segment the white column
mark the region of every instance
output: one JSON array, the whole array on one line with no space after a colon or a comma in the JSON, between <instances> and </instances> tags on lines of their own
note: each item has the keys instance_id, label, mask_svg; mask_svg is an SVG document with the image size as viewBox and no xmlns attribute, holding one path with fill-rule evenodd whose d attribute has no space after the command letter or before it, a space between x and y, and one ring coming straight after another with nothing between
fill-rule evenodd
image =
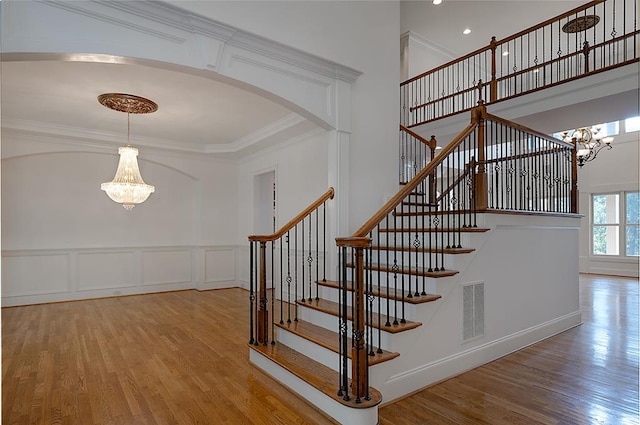
<instances>
[{"instance_id":1,"label":"white column","mask_svg":"<svg viewBox=\"0 0 640 425\"><path fill-rule=\"evenodd\" d=\"M329 203L328 216L331 226L329 232L328 265L327 269L329 272L328 279L337 279L337 249L335 245L335 238L349 236L350 232L349 219L349 186L350 182L349 175L349 142L351 134L351 82L339 80L336 83L335 93L336 129L331 134L328 149L328 184L335 189L334 201Z\"/></svg>"}]
</instances>

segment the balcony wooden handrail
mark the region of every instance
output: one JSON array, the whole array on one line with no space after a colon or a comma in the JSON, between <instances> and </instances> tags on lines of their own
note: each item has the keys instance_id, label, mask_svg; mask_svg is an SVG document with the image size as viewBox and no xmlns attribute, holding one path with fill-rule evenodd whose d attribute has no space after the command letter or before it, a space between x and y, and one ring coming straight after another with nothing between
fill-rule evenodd
<instances>
[{"instance_id":1,"label":"balcony wooden handrail","mask_svg":"<svg viewBox=\"0 0 640 425\"><path fill-rule=\"evenodd\" d=\"M256 242L264 242L275 241L284 235L288 231L294 227L299 223L307 216L322 205L326 201L333 198L335 193L333 188L331 186L326 192L304 210L274 233L269 235L252 235L248 237L249 241Z\"/></svg>"},{"instance_id":2,"label":"balcony wooden handrail","mask_svg":"<svg viewBox=\"0 0 640 425\"><path fill-rule=\"evenodd\" d=\"M474 131L477 126L477 121L475 118L468 126L431 161L418 173L393 197L373 216L354 233L352 237L365 237L414 190L418 187L421 182L433 173L442 160L448 156L462 141Z\"/></svg>"},{"instance_id":3,"label":"balcony wooden handrail","mask_svg":"<svg viewBox=\"0 0 640 425\"><path fill-rule=\"evenodd\" d=\"M569 11L562 14L549 19L543 22L521 31L517 33L496 42L497 45L503 44L518 38L522 36L535 31L555 22L588 9L606 1L607 0L594 0L588 3L577 7Z\"/></svg>"},{"instance_id":4,"label":"balcony wooden handrail","mask_svg":"<svg viewBox=\"0 0 640 425\"><path fill-rule=\"evenodd\" d=\"M594 0L586 4L575 8L569 11L536 25L505 38L506 39L492 41L489 45L480 48L472 52L432 69L409 79L400 84L401 88L404 85L409 84L426 76L432 74L473 57L484 52L488 51L497 46L506 43L524 35L537 30L543 27L559 20L595 6L606 1L607 0Z\"/></svg>"},{"instance_id":5,"label":"balcony wooden handrail","mask_svg":"<svg viewBox=\"0 0 640 425\"><path fill-rule=\"evenodd\" d=\"M493 121L534 135L551 143L567 148L573 149L573 145L550 136L520 124L501 118L486 112L486 110L481 111L482 118L488 121Z\"/></svg>"}]
</instances>

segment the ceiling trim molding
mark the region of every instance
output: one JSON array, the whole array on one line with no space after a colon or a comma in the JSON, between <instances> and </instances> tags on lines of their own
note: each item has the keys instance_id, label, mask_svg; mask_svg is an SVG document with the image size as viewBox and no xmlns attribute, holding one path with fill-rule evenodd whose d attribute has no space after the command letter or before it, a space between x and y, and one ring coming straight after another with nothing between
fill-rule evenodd
<instances>
[{"instance_id":1,"label":"ceiling trim molding","mask_svg":"<svg viewBox=\"0 0 640 425\"><path fill-rule=\"evenodd\" d=\"M113 16L93 10L89 10L80 6L84 2L74 2L59 0L53 0L43 1L39 0L40 3L92 18L108 23L113 24L139 32L148 34L152 36L162 38L175 43L183 43L187 41L186 38L177 36L173 33L153 29L148 26L139 25L123 19L119 19ZM132 9L121 7L127 2L113 2L95 1L95 3L121 10ZM139 16L150 17L135 13ZM129 14L132 11L128 10Z\"/></svg>"},{"instance_id":2,"label":"ceiling trim molding","mask_svg":"<svg viewBox=\"0 0 640 425\"><path fill-rule=\"evenodd\" d=\"M268 138L306 121L306 119L296 114L292 113L279 120L269 124L266 126L246 136L231 143L223 144L212 144L206 145L205 150L206 153L236 153L242 150L259 143Z\"/></svg>"},{"instance_id":3,"label":"ceiling trim molding","mask_svg":"<svg viewBox=\"0 0 640 425\"><path fill-rule=\"evenodd\" d=\"M456 59L461 56L455 52L435 43L434 43L418 33L411 31L407 31L401 35L401 40L406 39L415 42L425 48L447 57L452 60Z\"/></svg>"},{"instance_id":4,"label":"ceiling trim molding","mask_svg":"<svg viewBox=\"0 0 640 425\"><path fill-rule=\"evenodd\" d=\"M87 3L92 3L101 7L117 10L149 20L187 33L198 34L213 38L226 44L246 49L325 76L342 80L353 83L362 72L340 64L242 30L234 28L217 21L189 12L165 2L147 0L126 2L122 1L99 0L79 2L72 2L61 0L52 0L43 3L86 16L178 43L185 43L189 38L176 36L174 32L159 31L146 25L137 24L102 13L97 10L87 8Z\"/></svg>"}]
</instances>

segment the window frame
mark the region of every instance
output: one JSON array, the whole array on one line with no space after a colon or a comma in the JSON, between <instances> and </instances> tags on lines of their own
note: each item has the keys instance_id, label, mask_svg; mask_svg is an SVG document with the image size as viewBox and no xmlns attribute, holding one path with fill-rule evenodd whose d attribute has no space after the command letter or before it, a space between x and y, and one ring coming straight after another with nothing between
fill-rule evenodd
<instances>
[{"instance_id":1,"label":"window frame","mask_svg":"<svg viewBox=\"0 0 640 425\"><path fill-rule=\"evenodd\" d=\"M638 190L625 190L623 191L601 192L591 193L590 200L589 246L590 256L603 259L607 258L634 259L640 258L638 255L627 255L627 229L630 227L640 227L640 223L627 223L627 195L631 193L640 193ZM618 215L616 223L595 223L595 214L594 201L596 196L607 196L610 195L618 195ZM595 227L617 227L618 237L618 244L617 249L618 254L600 254L594 252L595 243L594 242L594 231Z\"/></svg>"}]
</instances>

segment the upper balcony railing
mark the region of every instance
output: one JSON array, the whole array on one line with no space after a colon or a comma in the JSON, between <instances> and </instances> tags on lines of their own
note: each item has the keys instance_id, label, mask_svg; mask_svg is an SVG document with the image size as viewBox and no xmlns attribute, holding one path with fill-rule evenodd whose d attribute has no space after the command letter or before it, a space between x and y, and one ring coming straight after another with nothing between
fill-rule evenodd
<instances>
[{"instance_id":1,"label":"upper balcony railing","mask_svg":"<svg viewBox=\"0 0 640 425\"><path fill-rule=\"evenodd\" d=\"M584 5L499 41L493 37L489 45L406 81L401 84L401 125L411 127L470 110L475 107L480 97L490 104L523 95L639 61L639 32L637 26L638 7L637 0L594 0Z\"/></svg>"}]
</instances>

